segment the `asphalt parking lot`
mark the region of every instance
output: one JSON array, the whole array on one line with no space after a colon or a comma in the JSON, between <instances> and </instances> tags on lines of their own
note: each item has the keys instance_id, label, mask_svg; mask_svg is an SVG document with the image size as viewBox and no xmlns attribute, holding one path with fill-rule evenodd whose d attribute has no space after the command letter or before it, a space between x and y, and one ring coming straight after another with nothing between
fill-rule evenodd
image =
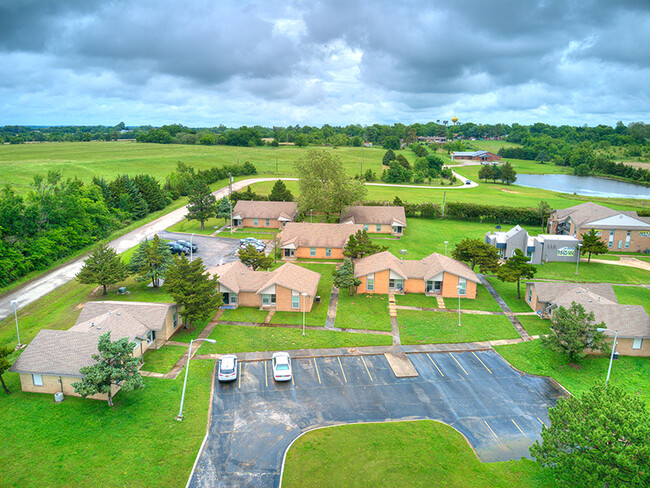
<instances>
[{"instance_id":1,"label":"asphalt parking lot","mask_svg":"<svg viewBox=\"0 0 650 488\"><path fill-rule=\"evenodd\" d=\"M548 423L547 409L563 394L547 379L518 373L492 350L456 353L408 354L419 374L416 378L396 378L384 355L292 359L293 380L285 384L273 381L270 361L240 363L240 375L235 383L214 385L210 432L189 483L191 487L240 486L279 487L284 453L292 441L303 432L319 427L344 423L372 422L392 420L434 419L449 424L464 434L482 461L489 462L528 457L528 446L540 437L541 426Z\"/></svg>"},{"instance_id":2,"label":"asphalt parking lot","mask_svg":"<svg viewBox=\"0 0 650 488\"><path fill-rule=\"evenodd\" d=\"M195 257L201 257L207 269L226 263L237 260L235 253L239 248L239 239L232 239L213 236L204 236L195 234L191 241L198 246L198 251L192 255ZM183 240L190 241L191 234L162 231L158 234L161 239L173 240Z\"/></svg>"}]
</instances>

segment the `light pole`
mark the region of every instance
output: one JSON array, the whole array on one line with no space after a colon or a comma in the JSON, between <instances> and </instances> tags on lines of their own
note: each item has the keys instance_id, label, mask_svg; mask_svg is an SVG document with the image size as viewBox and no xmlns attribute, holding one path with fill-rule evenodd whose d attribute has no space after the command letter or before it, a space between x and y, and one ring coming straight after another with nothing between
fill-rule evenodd
<instances>
[{"instance_id":1,"label":"light pole","mask_svg":"<svg viewBox=\"0 0 650 488\"><path fill-rule=\"evenodd\" d=\"M196 233L192 233L191 235L190 248L190 262L192 262L193 258L193 238L195 234Z\"/></svg>"},{"instance_id":2,"label":"light pole","mask_svg":"<svg viewBox=\"0 0 650 488\"><path fill-rule=\"evenodd\" d=\"M580 251L581 245L579 242L577 245L577 253L576 268L575 275L578 275L578 267L580 260Z\"/></svg>"},{"instance_id":3,"label":"light pole","mask_svg":"<svg viewBox=\"0 0 650 488\"><path fill-rule=\"evenodd\" d=\"M444 241L445 247L445 256L447 256L447 249L448 241Z\"/></svg>"},{"instance_id":4,"label":"light pole","mask_svg":"<svg viewBox=\"0 0 650 488\"><path fill-rule=\"evenodd\" d=\"M618 330L617 332L615 329L615 335L611 353L607 376L606 379L606 385L607 387L610 376L612 365L613 360L617 343ZM607 330L611 330L613 329L601 328L600 328L595 329L599 332L603 332Z\"/></svg>"},{"instance_id":5,"label":"light pole","mask_svg":"<svg viewBox=\"0 0 650 488\"><path fill-rule=\"evenodd\" d=\"M310 223L313 223L313 209L310 209Z\"/></svg>"},{"instance_id":6,"label":"light pole","mask_svg":"<svg viewBox=\"0 0 650 488\"><path fill-rule=\"evenodd\" d=\"M302 335L305 336L305 312L306 306L305 301L306 303L306 297L309 295L305 292L302 293L303 301L303 326Z\"/></svg>"},{"instance_id":7,"label":"light pole","mask_svg":"<svg viewBox=\"0 0 650 488\"><path fill-rule=\"evenodd\" d=\"M17 300L14 299L9 302L13 305L15 318L17 336L17 340L18 342L17 346L18 350L22 346L20 340L18 323L17 316Z\"/></svg>"},{"instance_id":8,"label":"light pole","mask_svg":"<svg viewBox=\"0 0 650 488\"><path fill-rule=\"evenodd\" d=\"M229 199L230 209L230 230L231 234L232 234L234 230L233 227L233 217L232 200Z\"/></svg>"},{"instance_id":9,"label":"light pole","mask_svg":"<svg viewBox=\"0 0 650 488\"><path fill-rule=\"evenodd\" d=\"M177 414L176 420L181 421L183 420L183 411L184 399L190 363L192 352L192 346L193 342L204 341L212 343L216 343L216 340L206 338L202 339L192 339L189 345L188 356L184 381L180 406L178 416Z\"/></svg>"},{"instance_id":10,"label":"light pole","mask_svg":"<svg viewBox=\"0 0 650 488\"><path fill-rule=\"evenodd\" d=\"M457 285L458 303L458 325L459 327L462 325L461 322L461 303L460 290L462 289L461 285Z\"/></svg>"}]
</instances>

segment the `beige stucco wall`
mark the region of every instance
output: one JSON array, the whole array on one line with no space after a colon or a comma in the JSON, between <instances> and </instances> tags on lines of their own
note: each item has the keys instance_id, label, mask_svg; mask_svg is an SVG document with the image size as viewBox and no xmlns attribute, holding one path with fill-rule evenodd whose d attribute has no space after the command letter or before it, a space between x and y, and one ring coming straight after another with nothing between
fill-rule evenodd
<instances>
[{"instance_id":1,"label":"beige stucco wall","mask_svg":"<svg viewBox=\"0 0 650 488\"><path fill-rule=\"evenodd\" d=\"M444 271L443 278L442 291L441 296L449 298L458 298L458 291L456 287L458 286L458 277L455 275L445 272ZM476 293L477 285L474 281L467 280L466 285L466 294L461 297L465 298L476 299Z\"/></svg>"},{"instance_id":2,"label":"beige stucco wall","mask_svg":"<svg viewBox=\"0 0 650 488\"><path fill-rule=\"evenodd\" d=\"M358 277L362 282L357 289L357 293L380 294L388 294L389 280L389 270L385 270L380 272L374 273L374 291L367 291L366 284L367 276Z\"/></svg>"},{"instance_id":3,"label":"beige stucco wall","mask_svg":"<svg viewBox=\"0 0 650 488\"><path fill-rule=\"evenodd\" d=\"M629 249L625 247L625 243L627 231L626 229L615 229L614 232L613 246L609 250L613 252L615 251L632 252L645 252L646 249L650 249L650 236L641 236L640 233L646 231L632 230ZM609 239L610 229L602 228L593 228L597 231L601 231L601 239L607 246ZM592 227L579 228L576 238L582 240L581 234L589 232ZM619 242L621 242L621 248L618 247Z\"/></svg>"},{"instance_id":4,"label":"beige stucco wall","mask_svg":"<svg viewBox=\"0 0 650 488\"><path fill-rule=\"evenodd\" d=\"M81 377L64 376L42 375L43 382L43 386L34 386L33 381L32 374L26 373L19 373L22 391L27 392L53 394L61 390L66 395L80 397L74 390L72 383L81 381ZM87 398L107 401L107 394L88 396ZM119 387L113 386L112 390L114 395L119 391Z\"/></svg>"},{"instance_id":5,"label":"beige stucco wall","mask_svg":"<svg viewBox=\"0 0 650 488\"><path fill-rule=\"evenodd\" d=\"M295 258L318 259L343 259L343 248L331 248L331 256L326 256L326 248L322 247L316 247L316 256L310 256L310 247L300 247L296 249L295 254ZM288 259L286 258L283 257L283 259Z\"/></svg>"},{"instance_id":6,"label":"beige stucco wall","mask_svg":"<svg viewBox=\"0 0 650 488\"><path fill-rule=\"evenodd\" d=\"M375 277L374 291L368 291L366 287L367 276L360 276L361 283L357 289L357 293L380 294L389 294L389 284L390 274L389 270L374 273ZM458 277L445 272L443 275L443 283L441 292L441 296L446 297L458 297L457 291ZM422 279L410 279L404 281L404 293L425 293L426 287L426 282ZM466 287L466 295L463 297L472 299L476 298L476 283L468 280Z\"/></svg>"},{"instance_id":7,"label":"beige stucco wall","mask_svg":"<svg viewBox=\"0 0 650 488\"><path fill-rule=\"evenodd\" d=\"M425 293L426 288L425 287L425 281L422 279L408 279L410 280L405 280L404 285L404 293Z\"/></svg>"},{"instance_id":8,"label":"beige stucco wall","mask_svg":"<svg viewBox=\"0 0 650 488\"><path fill-rule=\"evenodd\" d=\"M618 337L616 351L622 355L631 356L650 357L650 338L643 339L641 349L632 349L633 342L633 338L622 338ZM613 343L613 338L608 342Z\"/></svg>"},{"instance_id":9,"label":"beige stucco wall","mask_svg":"<svg viewBox=\"0 0 650 488\"><path fill-rule=\"evenodd\" d=\"M181 316L178 317L177 327L174 329L174 315L178 307L174 306L168 309L165 319L164 323L160 331L156 331L156 339L149 345L148 349L157 349L161 347L164 343L168 341L175 332L181 328Z\"/></svg>"},{"instance_id":10,"label":"beige stucco wall","mask_svg":"<svg viewBox=\"0 0 650 488\"><path fill-rule=\"evenodd\" d=\"M308 296L304 297L300 294L300 308L296 309L292 308L292 290L278 285L276 285L276 311L284 311L303 312L303 305L306 312L310 312L312 308L314 297Z\"/></svg>"},{"instance_id":11,"label":"beige stucco wall","mask_svg":"<svg viewBox=\"0 0 650 488\"><path fill-rule=\"evenodd\" d=\"M542 311L546 308L547 304L539 302L536 290L534 286L527 283L524 296L525 301L528 303L532 310L537 311ZM530 288L532 288L531 300L528 300L528 296Z\"/></svg>"},{"instance_id":12,"label":"beige stucco wall","mask_svg":"<svg viewBox=\"0 0 650 488\"><path fill-rule=\"evenodd\" d=\"M273 228L283 228L282 222L276 219L269 219L269 226L266 225L266 219L258 218L258 223L256 226L254 223L254 218L243 218L242 221L242 226L245 227Z\"/></svg>"}]
</instances>

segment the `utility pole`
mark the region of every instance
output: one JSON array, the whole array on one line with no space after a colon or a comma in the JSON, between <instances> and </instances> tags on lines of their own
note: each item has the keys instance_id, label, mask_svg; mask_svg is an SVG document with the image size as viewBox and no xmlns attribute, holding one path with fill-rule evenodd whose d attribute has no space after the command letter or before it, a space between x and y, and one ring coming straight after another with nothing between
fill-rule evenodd
<instances>
[{"instance_id":1,"label":"utility pole","mask_svg":"<svg viewBox=\"0 0 650 488\"><path fill-rule=\"evenodd\" d=\"M440 216L444 217L445 213L445 204L446 192L443 192L443 196L442 211L442 215Z\"/></svg>"},{"instance_id":2,"label":"utility pole","mask_svg":"<svg viewBox=\"0 0 650 488\"><path fill-rule=\"evenodd\" d=\"M278 158L276 154L276 176L278 173Z\"/></svg>"}]
</instances>

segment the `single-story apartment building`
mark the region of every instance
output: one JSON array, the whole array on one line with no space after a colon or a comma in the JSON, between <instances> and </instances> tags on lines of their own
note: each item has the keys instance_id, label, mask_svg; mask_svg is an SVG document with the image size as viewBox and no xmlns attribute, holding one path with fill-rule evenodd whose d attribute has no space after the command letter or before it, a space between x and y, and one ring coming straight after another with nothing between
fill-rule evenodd
<instances>
[{"instance_id":1,"label":"single-story apartment building","mask_svg":"<svg viewBox=\"0 0 650 488\"><path fill-rule=\"evenodd\" d=\"M514 252L517 248L525 255L531 258L530 264L542 264L548 262L574 262L578 259L577 248L580 241L573 236L544 234L536 236L529 236L526 230L518 225L506 232L496 232L490 231L485 234L485 243L496 247L501 257L505 259L514 256Z\"/></svg>"},{"instance_id":2,"label":"single-story apartment building","mask_svg":"<svg viewBox=\"0 0 650 488\"><path fill-rule=\"evenodd\" d=\"M241 200L236 203L234 208L232 217L233 227L254 227L277 228L283 228L287 222L294 222L298 213L296 202L255 201Z\"/></svg>"},{"instance_id":3,"label":"single-story apartment building","mask_svg":"<svg viewBox=\"0 0 650 488\"><path fill-rule=\"evenodd\" d=\"M564 209L557 209L552 212L547 223L547 231L551 234L572 236L582 241L582 234L594 229L601 238L607 245L609 249L628 252L632 251L646 253L650 252L650 217L641 217L634 211L623 211L612 209L592 202L588 202Z\"/></svg>"},{"instance_id":4,"label":"single-story apartment building","mask_svg":"<svg viewBox=\"0 0 650 488\"><path fill-rule=\"evenodd\" d=\"M345 224L361 224L368 233L387 233L396 236L402 236L406 225L406 220L405 211L403 206L359 206L349 207L343 211L341 216L340 223Z\"/></svg>"},{"instance_id":5,"label":"single-story apartment building","mask_svg":"<svg viewBox=\"0 0 650 488\"><path fill-rule=\"evenodd\" d=\"M279 248L282 249L283 260L299 258L322 259L344 259L343 250L351 235L363 229L363 225L359 224L300 223L290 222L284 228L279 236Z\"/></svg>"},{"instance_id":6,"label":"single-story apartment building","mask_svg":"<svg viewBox=\"0 0 650 488\"><path fill-rule=\"evenodd\" d=\"M526 287L525 299L532 309L544 315L552 317L554 310L561 306L567 308L574 302L581 304L587 312L593 312L596 323L604 322L608 330L604 332L612 341L617 331L618 335L616 350L621 354L635 356L650 356L650 317L643 306L619 304L612 285L603 283L564 283L542 282L527 282Z\"/></svg>"},{"instance_id":7,"label":"single-story apartment building","mask_svg":"<svg viewBox=\"0 0 650 488\"><path fill-rule=\"evenodd\" d=\"M236 308L240 306L253 307L263 310L310 312L315 299L321 274L291 263L286 263L272 271L255 271L244 265L240 260L212 268L208 271L211 276L218 275L218 290L223 296L224 307L231 308Z\"/></svg>"},{"instance_id":8,"label":"single-story apartment building","mask_svg":"<svg viewBox=\"0 0 650 488\"><path fill-rule=\"evenodd\" d=\"M69 330L54 330L44 329L40 331L10 368L10 371L19 373L22 391L54 394L59 391L67 395L80 396L74 392L72 384L81 380L80 368L94 364L92 354L98 354L97 347L100 335L110 332L113 341L126 337L135 344L133 355L140 358L148 349L156 349L163 345L178 329L178 317L176 305L171 303L158 303L106 301L86 302L77 322ZM107 400L107 395L95 395L88 398Z\"/></svg>"},{"instance_id":9,"label":"single-story apartment building","mask_svg":"<svg viewBox=\"0 0 650 488\"><path fill-rule=\"evenodd\" d=\"M440 254L434 253L420 260L402 260L387 251L360 258L354 262L354 276L361 280L361 284L357 288L357 293L386 294L390 292L405 293L421 293L431 296L439 296L451 298L463 297L472 299L476 298L477 284L481 282L477 275L466 264Z\"/></svg>"},{"instance_id":10,"label":"single-story apartment building","mask_svg":"<svg viewBox=\"0 0 650 488\"><path fill-rule=\"evenodd\" d=\"M475 161L479 161L483 164L490 163L497 163L501 161L501 157L496 154L483 150L479 150L477 151L467 151L459 152L461 151L453 152L450 154L452 162L456 160Z\"/></svg>"}]
</instances>

